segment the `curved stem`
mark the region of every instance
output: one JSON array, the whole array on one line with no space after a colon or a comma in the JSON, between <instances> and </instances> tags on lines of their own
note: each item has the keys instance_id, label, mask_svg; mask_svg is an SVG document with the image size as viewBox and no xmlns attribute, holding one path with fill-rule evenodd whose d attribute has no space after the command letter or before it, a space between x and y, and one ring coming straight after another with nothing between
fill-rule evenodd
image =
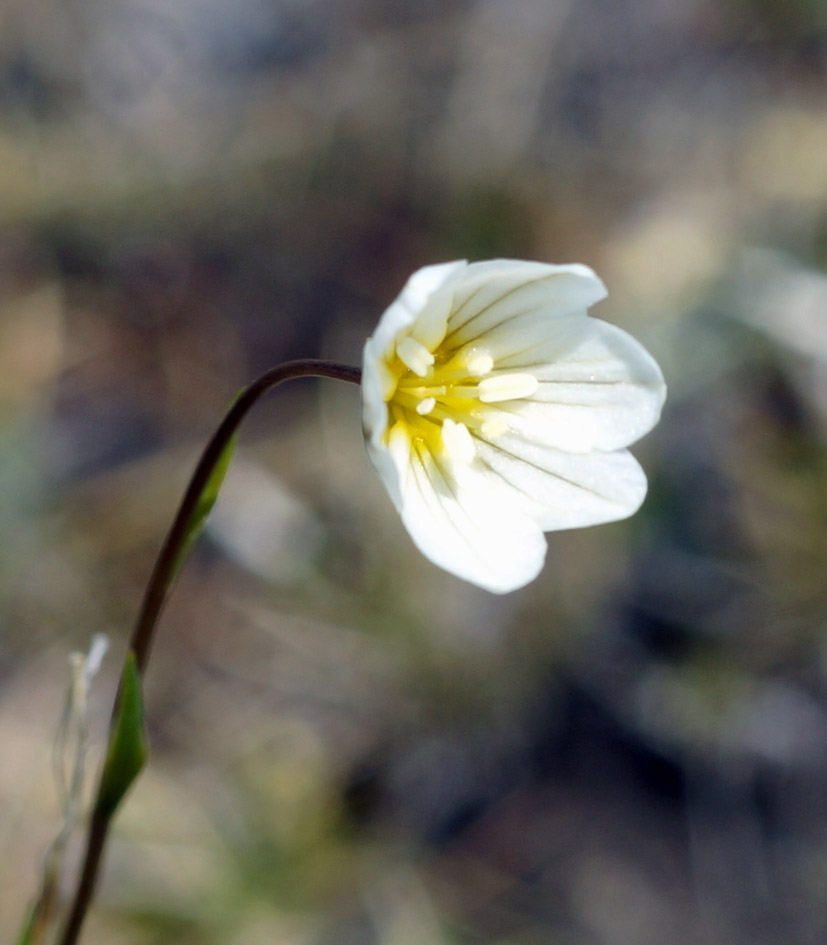
<instances>
[{"instance_id":1,"label":"curved stem","mask_svg":"<svg viewBox=\"0 0 827 945\"><path fill-rule=\"evenodd\" d=\"M287 362L269 370L242 391L205 447L180 503L174 520L162 546L147 585L139 614L131 636L127 653L134 653L139 676L144 677L159 617L172 586L199 502L224 452L246 415L264 393L285 381L306 376L326 377L358 384L361 380L360 368L329 361L307 359ZM59 945L75 945L92 898L113 813L102 812L96 802L88 830L85 855L71 910L58 941Z\"/></svg>"}]
</instances>

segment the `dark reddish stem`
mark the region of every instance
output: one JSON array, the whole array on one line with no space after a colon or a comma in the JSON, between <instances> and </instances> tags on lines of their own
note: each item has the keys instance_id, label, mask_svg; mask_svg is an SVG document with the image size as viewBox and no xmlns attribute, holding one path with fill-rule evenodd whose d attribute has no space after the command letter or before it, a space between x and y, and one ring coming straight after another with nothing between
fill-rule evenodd
<instances>
[{"instance_id":1,"label":"dark reddish stem","mask_svg":"<svg viewBox=\"0 0 827 945\"><path fill-rule=\"evenodd\" d=\"M160 614L171 588L199 501L222 455L249 411L266 392L286 381L301 377L326 377L359 384L361 380L360 368L329 361L308 359L287 362L269 370L242 391L205 447L181 501L173 523L162 546L147 585L139 614L126 653L134 652L139 675L144 677ZM113 814L102 812L96 801L88 830L85 857L69 915L57 945L76 945L86 915L92 900Z\"/></svg>"}]
</instances>

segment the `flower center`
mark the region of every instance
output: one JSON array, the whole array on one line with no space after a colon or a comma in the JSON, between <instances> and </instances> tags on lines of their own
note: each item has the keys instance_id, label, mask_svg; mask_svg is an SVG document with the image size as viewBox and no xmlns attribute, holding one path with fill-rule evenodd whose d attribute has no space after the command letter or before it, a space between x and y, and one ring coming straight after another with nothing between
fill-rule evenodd
<instances>
[{"instance_id":1,"label":"flower center","mask_svg":"<svg viewBox=\"0 0 827 945\"><path fill-rule=\"evenodd\" d=\"M493 405L532 396L539 386L535 376L525 373L494 373L494 360L487 350L475 346L447 353L438 349L433 352L409 335L397 343L394 357L387 366L395 385L387 398L389 413L388 438L404 433L413 445L443 452L464 463L470 462L474 455L473 434L491 441L509 430L506 414Z\"/></svg>"}]
</instances>

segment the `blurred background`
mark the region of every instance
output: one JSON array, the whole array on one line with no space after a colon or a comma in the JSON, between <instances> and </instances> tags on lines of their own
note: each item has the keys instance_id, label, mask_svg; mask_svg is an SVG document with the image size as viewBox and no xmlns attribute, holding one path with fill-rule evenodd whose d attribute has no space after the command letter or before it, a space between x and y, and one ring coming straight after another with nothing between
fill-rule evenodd
<instances>
[{"instance_id":1,"label":"blurred background","mask_svg":"<svg viewBox=\"0 0 827 945\"><path fill-rule=\"evenodd\" d=\"M358 363L364 339L413 269L430 262L501 255L591 264L611 290L595 314L636 334L662 363L671 392L662 424L635 449L652 483L644 510L629 522L551 536L547 568L529 589L497 599L441 573L416 553L363 453L356 388L302 380L268 398L251 416L219 505L166 610L146 687L152 762L122 811L85 943L239 945L806 945L827 937L827 11L823 0L341 0L1 0L0 43L0 939L11 942L38 881L41 859L61 820L50 760L69 677L68 656L105 632L112 646L91 692L91 768L99 756L125 643L152 561L199 450L237 389L276 361L316 355Z\"/></svg>"}]
</instances>

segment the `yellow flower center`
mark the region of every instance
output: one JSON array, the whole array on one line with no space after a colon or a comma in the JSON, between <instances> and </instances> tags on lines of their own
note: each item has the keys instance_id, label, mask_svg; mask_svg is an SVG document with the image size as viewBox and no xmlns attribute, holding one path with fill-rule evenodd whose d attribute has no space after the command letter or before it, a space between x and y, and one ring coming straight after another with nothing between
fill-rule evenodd
<instances>
[{"instance_id":1,"label":"yellow flower center","mask_svg":"<svg viewBox=\"0 0 827 945\"><path fill-rule=\"evenodd\" d=\"M503 402L533 396L539 385L535 376L525 373L494 373L494 360L485 348L471 347L445 352L438 348L434 353L414 338L407 336L396 343L394 356L386 363L389 419L386 441L404 434L415 449L425 448L432 452L446 452L459 461L470 462L474 455L473 434L489 440L505 433L509 427L504 414L491 406Z\"/></svg>"}]
</instances>

